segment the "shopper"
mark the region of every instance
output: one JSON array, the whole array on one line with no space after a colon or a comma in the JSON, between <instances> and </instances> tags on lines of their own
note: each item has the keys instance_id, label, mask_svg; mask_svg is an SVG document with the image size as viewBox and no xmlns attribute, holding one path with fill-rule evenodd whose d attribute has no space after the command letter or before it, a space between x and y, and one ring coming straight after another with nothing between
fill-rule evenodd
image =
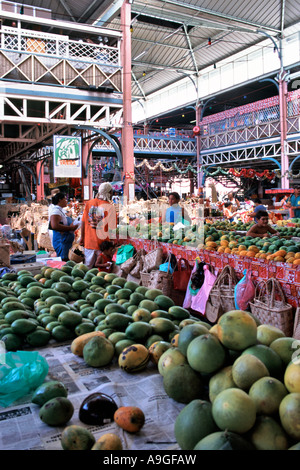
<instances>
[{"instance_id":1,"label":"shopper","mask_svg":"<svg viewBox=\"0 0 300 470\"><path fill-rule=\"evenodd\" d=\"M49 230L53 231L52 245L58 257L61 257L62 261L67 261L69 259L68 256L69 251L72 246L75 237L74 232L77 228L77 225L73 224L71 218L67 217L63 209L67 206L67 201L66 196L63 192L58 192L52 199L52 203L53 205L50 210L49 219Z\"/></svg>"},{"instance_id":2,"label":"shopper","mask_svg":"<svg viewBox=\"0 0 300 470\"><path fill-rule=\"evenodd\" d=\"M258 211L256 215L257 223L251 226L246 235L255 238L257 237L262 238L268 237L272 235L279 236L280 236L280 233L271 227L268 222L269 222L269 216L267 211Z\"/></svg>"},{"instance_id":3,"label":"shopper","mask_svg":"<svg viewBox=\"0 0 300 470\"><path fill-rule=\"evenodd\" d=\"M184 222L187 223L191 223L190 218L185 209L179 205L180 197L180 195L176 192L172 192L169 194L168 201L170 205L171 206L167 208L165 212L162 216L162 222L164 222L171 223L175 225L180 222L184 224Z\"/></svg>"},{"instance_id":4,"label":"shopper","mask_svg":"<svg viewBox=\"0 0 300 470\"><path fill-rule=\"evenodd\" d=\"M234 196L232 192L230 193L229 193L227 197L228 197L228 201L232 204L232 207L233 211L237 211L240 207L240 204L239 200L235 197Z\"/></svg>"},{"instance_id":5,"label":"shopper","mask_svg":"<svg viewBox=\"0 0 300 470\"><path fill-rule=\"evenodd\" d=\"M254 202L255 206L253 212L247 215L251 218L254 218L254 220L257 224L257 213L260 211L265 211L266 213L266 207L264 206L259 198L258 198L254 200Z\"/></svg>"},{"instance_id":6,"label":"shopper","mask_svg":"<svg viewBox=\"0 0 300 470\"><path fill-rule=\"evenodd\" d=\"M112 260L115 249L114 243L108 240L106 240L101 243L100 248L100 252L98 256L94 267L98 268L100 272L101 271L111 272L112 268L113 261Z\"/></svg>"},{"instance_id":7,"label":"shopper","mask_svg":"<svg viewBox=\"0 0 300 470\"><path fill-rule=\"evenodd\" d=\"M231 202L225 202L224 205L223 213L226 218L229 222L233 222L234 220L234 218L237 212L232 212L233 208L233 206Z\"/></svg>"},{"instance_id":8,"label":"shopper","mask_svg":"<svg viewBox=\"0 0 300 470\"><path fill-rule=\"evenodd\" d=\"M115 206L112 202L113 189L110 183L102 183L99 188L95 198L87 202L85 206L81 222L81 236L79 243L84 246L85 264L90 268L94 267L96 261L100 253L100 246L103 241L108 240L112 237L115 237L115 232L117 224L117 218Z\"/></svg>"},{"instance_id":9,"label":"shopper","mask_svg":"<svg viewBox=\"0 0 300 470\"><path fill-rule=\"evenodd\" d=\"M286 205L288 205L288 207L292 213L291 216L296 218L300 218L300 189L299 187L295 187L294 189L294 193L290 198L290 202Z\"/></svg>"}]
</instances>

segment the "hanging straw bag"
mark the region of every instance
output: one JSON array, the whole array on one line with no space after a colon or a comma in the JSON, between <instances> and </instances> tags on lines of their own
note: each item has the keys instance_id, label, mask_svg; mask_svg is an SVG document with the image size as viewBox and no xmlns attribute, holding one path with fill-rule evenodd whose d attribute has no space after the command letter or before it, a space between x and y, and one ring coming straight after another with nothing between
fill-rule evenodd
<instances>
[{"instance_id":1,"label":"hanging straw bag","mask_svg":"<svg viewBox=\"0 0 300 470\"><path fill-rule=\"evenodd\" d=\"M84 248L80 245L78 243L74 243L70 249L68 254L69 260L79 263L84 262Z\"/></svg>"},{"instance_id":2,"label":"hanging straw bag","mask_svg":"<svg viewBox=\"0 0 300 470\"><path fill-rule=\"evenodd\" d=\"M251 304L250 302L251 312L261 323L276 327L283 331L286 336L292 336L293 332L293 317L292 306L286 302L282 288L278 280L274 278L271 278L266 281L261 281L256 287L256 291L255 298Z\"/></svg>"},{"instance_id":3,"label":"hanging straw bag","mask_svg":"<svg viewBox=\"0 0 300 470\"><path fill-rule=\"evenodd\" d=\"M295 340L300 340L300 308L298 307L297 307L295 315L293 330L293 338L297 339Z\"/></svg>"},{"instance_id":4,"label":"hanging straw bag","mask_svg":"<svg viewBox=\"0 0 300 470\"><path fill-rule=\"evenodd\" d=\"M155 269L159 269L160 264L162 264L163 252L162 247L158 247L146 254L144 258L144 264L143 271L145 272L149 272Z\"/></svg>"},{"instance_id":5,"label":"hanging straw bag","mask_svg":"<svg viewBox=\"0 0 300 470\"><path fill-rule=\"evenodd\" d=\"M238 282L238 279L234 270L231 266L225 266L222 271L217 278L210 292L206 305L205 315L208 320L213 323L217 321L222 314L235 309L235 287Z\"/></svg>"},{"instance_id":6,"label":"hanging straw bag","mask_svg":"<svg viewBox=\"0 0 300 470\"><path fill-rule=\"evenodd\" d=\"M155 270L151 271L150 276L147 287L151 289L158 289L162 291L163 295L170 296L173 286L173 277L170 271L170 266L171 256L169 256L168 259L168 265L167 272L158 270Z\"/></svg>"}]
</instances>

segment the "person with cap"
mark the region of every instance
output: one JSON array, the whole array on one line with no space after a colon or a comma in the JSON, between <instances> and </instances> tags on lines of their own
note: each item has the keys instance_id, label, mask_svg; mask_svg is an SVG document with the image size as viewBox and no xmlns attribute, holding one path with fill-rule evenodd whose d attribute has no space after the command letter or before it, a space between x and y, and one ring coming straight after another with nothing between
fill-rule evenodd
<instances>
[{"instance_id":1,"label":"person with cap","mask_svg":"<svg viewBox=\"0 0 300 470\"><path fill-rule=\"evenodd\" d=\"M81 237L78 243L84 247L85 264L90 269L95 266L95 263L100 253L100 246L103 241L110 239L110 235L116 230L117 224L117 218L115 206L112 202L113 189L110 183L102 183L99 188L95 198L87 202L84 209L81 224Z\"/></svg>"}]
</instances>

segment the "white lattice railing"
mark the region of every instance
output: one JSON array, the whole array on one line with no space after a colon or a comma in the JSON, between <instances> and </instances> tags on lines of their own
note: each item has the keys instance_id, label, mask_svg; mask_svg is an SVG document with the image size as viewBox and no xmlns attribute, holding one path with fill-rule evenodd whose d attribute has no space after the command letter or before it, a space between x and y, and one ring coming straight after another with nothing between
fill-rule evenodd
<instances>
[{"instance_id":1,"label":"white lattice railing","mask_svg":"<svg viewBox=\"0 0 300 470\"><path fill-rule=\"evenodd\" d=\"M69 40L68 36L43 33L38 31L26 30L10 27L3 27L0 31L1 37L1 49L7 52L23 54L30 54L53 57L75 61L102 64L116 67L120 67L120 52L119 47L114 47L82 41Z\"/></svg>"}]
</instances>

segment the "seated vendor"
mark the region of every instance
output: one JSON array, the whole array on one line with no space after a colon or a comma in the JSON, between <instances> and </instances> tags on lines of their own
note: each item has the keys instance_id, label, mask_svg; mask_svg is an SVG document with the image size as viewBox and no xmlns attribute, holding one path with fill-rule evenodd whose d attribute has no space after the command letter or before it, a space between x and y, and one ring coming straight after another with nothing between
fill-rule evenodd
<instances>
[{"instance_id":1,"label":"seated vendor","mask_svg":"<svg viewBox=\"0 0 300 470\"><path fill-rule=\"evenodd\" d=\"M268 223L269 219L268 213L265 211L258 211L256 214L257 223L251 226L246 235L254 238L258 237L261 238L270 237L271 235L280 236L279 232L272 228Z\"/></svg>"},{"instance_id":2,"label":"seated vendor","mask_svg":"<svg viewBox=\"0 0 300 470\"><path fill-rule=\"evenodd\" d=\"M99 271L103 271L110 272L112 271L113 258L114 250L115 252L115 247L114 243L108 240L106 240L101 243L100 248L100 252L97 258L95 265L95 267L99 269Z\"/></svg>"}]
</instances>

